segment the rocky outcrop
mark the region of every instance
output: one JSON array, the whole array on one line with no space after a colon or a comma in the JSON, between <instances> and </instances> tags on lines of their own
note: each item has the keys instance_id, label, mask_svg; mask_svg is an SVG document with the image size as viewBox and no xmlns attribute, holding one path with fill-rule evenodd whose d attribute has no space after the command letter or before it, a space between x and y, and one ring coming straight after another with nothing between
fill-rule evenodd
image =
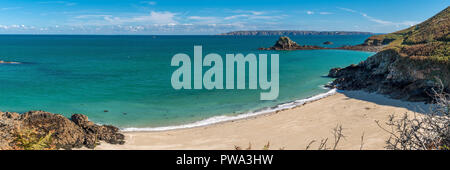
<instances>
[{"instance_id":1,"label":"rocky outcrop","mask_svg":"<svg viewBox=\"0 0 450 170\"><path fill-rule=\"evenodd\" d=\"M412 63L406 58L402 57L399 53L394 50L385 50L356 65L354 64L344 68L334 68L330 70L328 76L336 79L327 87L337 88L343 90L363 90L371 92L375 92L388 95L393 98L411 101L425 101L430 102L432 99L432 89L441 89L444 85L444 91L450 92L447 77L442 77L445 75L450 75L450 67L440 64L430 64L429 67L421 67L407 66Z\"/></svg>"},{"instance_id":2,"label":"rocky outcrop","mask_svg":"<svg viewBox=\"0 0 450 170\"><path fill-rule=\"evenodd\" d=\"M373 35L373 33L367 32L344 31L305 31L285 30L280 30L266 31L263 30L259 31L237 31L226 33L218 34L220 35L241 36L289 36L308 35Z\"/></svg>"},{"instance_id":3,"label":"rocky outcrop","mask_svg":"<svg viewBox=\"0 0 450 170\"><path fill-rule=\"evenodd\" d=\"M124 144L124 135L119 132L119 129L113 126L105 125L97 125L90 121L89 121L87 116L79 114L75 114L69 119L61 115L42 111L32 111L21 114L9 112L0 112L0 149L9 149L15 146L14 140L15 134L22 129L31 129L35 130L40 134L47 134L52 131L51 142L57 148L69 149L74 148L79 148L84 146L89 148L93 148L97 145L99 141L104 141L113 144Z\"/></svg>"},{"instance_id":4,"label":"rocky outcrop","mask_svg":"<svg viewBox=\"0 0 450 170\"><path fill-rule=\"evenodd\" d=\"M450 92L450 53L449 48L450 44L448 36L450 31L450 7L447 8L435 16L418 25L396 32L389 34L373 36L357 47L382 47L381 51L362 62L357 65L351 65L345 68L334 68L330 70L329 77L337 78L328 86L346 90L365 90L390 95L391 97L413 101L431 101L432 97L432 89L439 89L445 92ZM354 46L348 49L357 48Z\"/></svg>"},{"instance_id":5,"label":"rocky outcrop","mask_svg":"<svg viewBox=\"0 0 450 170\"><path fill-rule=\"evenodd\" d=\"M360 45L349 46L345 46L334 48L335 49L347 50L360 51L377 52L381 51L385 46L383 45L372 45L358 44Z\"/></svg>"},{"instance_id":6,"label":"rocky outcrop","mask_svg":"<svg viewBox=\"0 0 450 170\"><path fill-rule=\"evenodd\" d=\"M268 48L259 48L259 50L306 50L321 49L325 49L325 48L318 46L304 45L302 46L293 41L288 37L280 37L276 43L272 47Z\"/></svg>"},{"instance_id":7,"label":"rocky outcrop","mask_svg":"<svg viewBox=\"0 0 450 170\"><path fill-rule=\"evenodd\" d=\"M368 46L380 46L387 45L395 40L394 38L376 38L379 36L372 36L365 40L363 44L361 45Z\"/></svg>"},{"instance_id":8,"label":"rocky outcrop","mask_svg":"<svg viewBox=\"0 0 450 170\"><path fill-rule=\"evenodd\" d=\"M288 37L280 37L278 41L272 47L266 48L259 48L259 50L313 50L334 49L348 50L365 51L376 52L381 51L381 50L384 46L385 45L381 45L379 46L374 44L372 45L367 44L363 44L352 46L346 46L334 48L330 48L318 46L310 45L299 45ZM323 43L325 44L333 44L332 42L328 41Z\"/></svg>"}]
</instances>

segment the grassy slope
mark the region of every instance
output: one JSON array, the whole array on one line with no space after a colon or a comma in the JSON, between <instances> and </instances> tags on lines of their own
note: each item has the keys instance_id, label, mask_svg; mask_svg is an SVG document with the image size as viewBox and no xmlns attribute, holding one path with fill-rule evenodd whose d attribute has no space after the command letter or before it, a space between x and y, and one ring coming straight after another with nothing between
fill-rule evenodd
<instances>
[{"instance_id":1,"label":"grassy slope","mask_svg":"<svg viewBox=\"0 0 450 170\"><path fill-rule=\"evenodd\" d=\"M449 48L450 44L449 43L450 37L449 33L450 23L450 7L448 7L436 15L420 24L411 27L403 30L388 34L383 35L379 35L373 36L369 38L375 40L382 41L387 39L392 41L384 49L394 49L399 52L402 56L407 57L411 59L426 60L431 60L443 64L449 64L450 55Z\"/></svg>"},{"instance_id":2,"label":"grassy slope","mask_svg":"<svg viewBox=\"0 0 450 170\"><path fill-rule=\"evenodd\" d=\"M431 80L438 78L443 81L445 87L450 89L450 54L449 50L450 46L450 37L449 33L450 23L450 7L448 7L431 18L419 24L403 30L388 34L382 35L376 35L369 38L368 40L381 42L386 41L387 43L383 50L395 50L401 57L396 66L398 68L404 72L409 72L410 75L418 75L417 71L425 74L425 79Z\"/></svg>"}]
</instances>

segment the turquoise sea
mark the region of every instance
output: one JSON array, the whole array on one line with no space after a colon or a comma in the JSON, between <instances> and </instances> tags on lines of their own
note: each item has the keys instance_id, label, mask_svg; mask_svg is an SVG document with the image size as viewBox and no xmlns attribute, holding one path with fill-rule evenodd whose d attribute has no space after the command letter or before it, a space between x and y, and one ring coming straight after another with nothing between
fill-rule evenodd
<instances>
[{"instance_id":1,"label":"turquoise sea","mask_svg":"<svg viewBox=\"0 0 450 170\"><path fill-rule=\"evenodd\" d=\"M265 36L140 36L77 35L0 35L0 60L21 62L23 64L0 64L0 111L24 112L31 110L43 110L68 116L74 113L82 113L88 115L91 120L101 124L110 124L123 128L152 128L187 124L211 118L219 118L257 111L291 101L305 98L327 92L322 86L332 79L325 77L331 67L341 67L364 60L374 53L339 50L272 51L258 51L258 47L271 47L279 37ZM210 53L218 53L224 58L226 53L256 53L278 53L280 57L280 90L278 99L271 101L259 101L261 90L174 90L171 85L171 76L176 67L170 67L172 56L178 53L186 53L193 57L193 45L203 45L203 55ZM319 45L326 41L335 42L331 47L361 44L368 36L296 36L290 38L300 44Z\"/></svg>"}]
</instances>

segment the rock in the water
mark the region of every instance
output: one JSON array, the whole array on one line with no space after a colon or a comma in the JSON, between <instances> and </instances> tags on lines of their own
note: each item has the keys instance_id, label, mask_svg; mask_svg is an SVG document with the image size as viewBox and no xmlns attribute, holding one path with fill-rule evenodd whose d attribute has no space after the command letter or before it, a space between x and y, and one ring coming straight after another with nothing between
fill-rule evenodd
<instances>
[{"instance_id":1,"label":"rock in the water","mask_svg":"<svg viewBox=\"0 0 450 170\"><path fill-rule=\"evenodd\" d=\"M4 61L0 60L0 64L21 64L18 62L12 62Z\"/></svg>"},{"instance_id":2,"label":"rock in the water","mask_svg":"<svg viewBox=\"0 0 450 170\"><path fill-rule=\"evenodd\" d=\"M322 44L328 45L332 45L334 43L330 41L327 41Z\"/></svg>"},{"instance_id":3,"label":"rock in the water","mask_svg":"<svg viewBox=\"0 0 450 170\"><path fill-rule=\"evenodd\" d=\"M300 46L295 42L293 41L288 37L280 37L278 41L277 41L273 47L275 48L282 49L294 49Z\"/></svg>"},{"instance_id":4,"label":"rock in the water","mask_svg":"<svg viewBox=\"0 0 450 170\"><path fill-rule=\"evenodd\" d=\"M280 37L276 43L275 44L275 45L269 48L259 48L259 50L305 50L320 49L324 49L323 47L307 45L302 45L304 46L299 45L288 37Z\"/></svg>"},{"instance_id":5,"label":"rock in the water","mask_svg":"<svg viewBox=\"0 0 450 170\"><path fill-rule=\"evenodd\" d=\"M69 149L74 148L79 148L83 146L90 148L94 148L100 140L113 144L124 144L124 134L119 133L119 129L113 126L105 125L97 125L88 120L87 116L79 114L74 114L71 119L69 119L61 115L42 111L31 111L23 114L4 112L0 112L0 149L11 149L14 145L14 135L21 129L33 129L42 134L47 134L53 131L51 143L57 148Z\"/></svg>"}]
</instances>

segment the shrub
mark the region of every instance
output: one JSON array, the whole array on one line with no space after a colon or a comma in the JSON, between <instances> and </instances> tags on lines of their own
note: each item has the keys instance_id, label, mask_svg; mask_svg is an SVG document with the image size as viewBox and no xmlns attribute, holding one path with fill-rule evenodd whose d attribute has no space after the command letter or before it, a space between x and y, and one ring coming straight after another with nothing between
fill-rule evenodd
<instances>
[{"instance_id":1,"label":"shrub","mask_svg":"<svg viewBox=\"0 0 450 170\"><path fill-rule=\"evenodd\" d=\"M376 120L377 125L390 134L390 138L386 142L386 149L397 150L450 150L450 99L450 95L440 90L437 91L433 90L434 103L430 108L428 113L424 115L420 115L414 114L412 117L406 114L398 120L392 114L386 123L387 127L384 127Z\"/></svg>"},{"instance_id":2,"label":"shrub","mask_svg":"<svg viewBox=\"0 0 450 170\"><path fill-rule=\"evenodd\" d=\"M52 150L56 148L51 144L53 131L48 132L50 133L44 134L40 133L35 130L37 129L22 129L18 128L17 133L16 131L14 142L15 146L14 149L21 150Z\"/></svg>"}]
</instances>

